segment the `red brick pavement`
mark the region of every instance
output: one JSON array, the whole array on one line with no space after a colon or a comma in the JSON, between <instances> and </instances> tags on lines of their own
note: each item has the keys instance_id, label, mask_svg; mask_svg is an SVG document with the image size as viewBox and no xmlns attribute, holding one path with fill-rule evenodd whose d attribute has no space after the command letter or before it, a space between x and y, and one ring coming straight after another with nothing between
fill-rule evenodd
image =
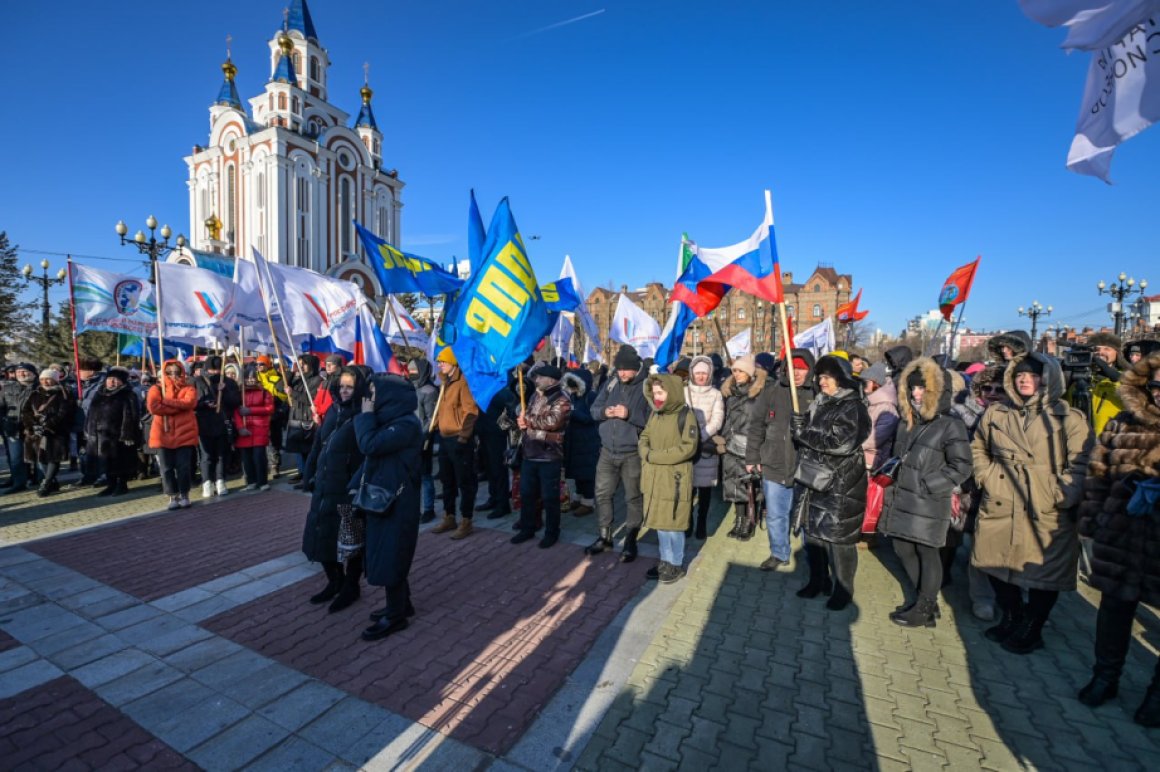
<instances>
[{"instance_id":1,"label":"red brick pavement","mask_svg":"<svg viewBox=\"0 0 1160 772\"><path fill-rule=\"evenodd\" d=\"M302 495L272 491L256 495L234 496L210 504L25 545L31 551L144 600L154 600L299 549L309 499Z\"/></svg>"},{"instance_id":2,"label":"red brick pavement","mask_svg":"<svg viewBox=\"0 0 1160 772\"><path fill-rule=\"evenodd\" d=\"M0 652L6 651L17 647L20 645L19 641L0 629Z\"/></svg>"},{"instance_id":3,"label":"red brick pavement","mask_svg":"<svg viewBox=\"0 0 1160 772\"><path fill-rule=\"evenodd\" d=\"M64 676L0 702L0 766L9 770L80 769L198 769L193 764L72 678Z\"/></svg>"},{"instance_id":4,"label":"red brick pavement","mask_svg":"<svg viewBox=\"0 0 1160 772\"><path fill-rule=\"evenodd\" d=\"M498 756L511 747L592 646L598 635L645 584L645 572L652 563L644 559L630 565L619 564L613 554L589 560L576 545L562 544L543 551L533 542L516 547L507 543L511 534L482 528L473 537L459 542L423 533L411 577L413 601L418 611L409 629L380 642L364 643L357 638L371 610L383 604L382 590L373 587L353 609L336 615L308 604L306 598L318 589L318 580L307 580L207 620L205 627L330 684Z\"/></svg>"}]
</instances>

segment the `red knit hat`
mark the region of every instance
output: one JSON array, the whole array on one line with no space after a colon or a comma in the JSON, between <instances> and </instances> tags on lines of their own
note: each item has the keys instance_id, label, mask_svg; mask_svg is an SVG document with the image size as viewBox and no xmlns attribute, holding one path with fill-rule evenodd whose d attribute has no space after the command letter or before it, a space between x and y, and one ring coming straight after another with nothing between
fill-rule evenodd
<instances>
[{"instance_id":1,"label":"red knit hat","mask_svg":"<svg viewBox=\"0 0 1160 772\"><path fill-rule=\"evenodd\" d=\"M806 360L800 357L793 357L793 365L794 369L798 369L809 370L810 367Z\"/></svg>"}]
</instances>

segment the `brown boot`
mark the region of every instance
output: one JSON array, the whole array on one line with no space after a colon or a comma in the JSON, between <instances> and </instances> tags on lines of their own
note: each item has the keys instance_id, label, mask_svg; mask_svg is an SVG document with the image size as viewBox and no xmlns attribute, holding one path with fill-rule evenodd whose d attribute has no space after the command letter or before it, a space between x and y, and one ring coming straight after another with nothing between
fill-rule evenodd
<instances>
[{"instance_id":1,"label":"brown boot","mask_svg":"<svg viewBox=\"0 0 1160 772\"><path fill-rule=\"evenodd\" d=\"M457 530L449 538L453 540L459 540L465 538L473 533L473 522L471 518L464 517L461 521Z\"/></svg>"},{"instance_id":2,"label":"brown boot","mask_svg":"<svg viewBox=\"0 0 1160 772\"><path fill-rule=\"evenodd\" d=\"M455 515L451 514L444 514L441 523L431 529L431 533L435 533L437 534L457 530L457 524Z\"/></svg>"}]
</instances>

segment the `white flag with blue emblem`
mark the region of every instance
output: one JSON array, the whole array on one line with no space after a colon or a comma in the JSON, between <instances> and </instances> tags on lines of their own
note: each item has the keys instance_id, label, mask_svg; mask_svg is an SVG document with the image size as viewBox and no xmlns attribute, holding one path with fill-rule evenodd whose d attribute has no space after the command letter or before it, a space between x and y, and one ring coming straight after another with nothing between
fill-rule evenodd
<instances>
[{"instance_id":1,"label":"white flag with blue emblem","mask_svg":"<svg viewBox=\"0 0 1160 772\"><path fill-rule=\"evenodd\" d=\"M632 345L643 359L655 356L661 333L660 325L651 317L628 298L625 294L621 294L614 316L609 338L622 344Z\"/></svg>"}]
</instances>

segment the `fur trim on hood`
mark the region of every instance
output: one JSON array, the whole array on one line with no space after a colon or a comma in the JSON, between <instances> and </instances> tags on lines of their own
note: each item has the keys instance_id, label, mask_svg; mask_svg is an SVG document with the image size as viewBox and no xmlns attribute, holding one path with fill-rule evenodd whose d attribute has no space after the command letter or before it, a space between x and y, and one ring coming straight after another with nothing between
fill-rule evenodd
<instances>
[{"instance_id":1,"label":"fur trim on hood","mask_svg":"<svg viewBox=\"0 0 1160 772\"><path fill-rule=\"evenodd\" d=\"M970 390L972 395L977 398L981 398L983 388L997 382L1001 383L1005 366L1001 364L993 364L987 366L981 371L975 374L970 383Z\"/></svg>"},{"instance_id":2,"label":"fur trim on hood","mask_svg":"<svg viewBox=\"0 0 1160 772\"><path fill-rule=\"evenodd\" d=\"M1012 404L1017 408L1034 406L1039 401L1044 408L1060 400L1065 392L1062 370L1059 361L1053 357L1037 352L1033 352L1013 358L1003 373L1004 390ZM1019 395L1014 383L1016 366L1025 358L1030 358L1040 363L1043 368L1042 382L1039 393L1032 397L1026 399Z\"/></svg>"},{"instance_id":3,"label":"fur trim on hood","mask_svg":"<svg viewBox=\"0 0 1160 772\"><path fill-rule=\"evenodd\" d=\"M908 364L897 381L899 388L905 390L898 397L898 406L901 417L906 421L908 427L914 427L915 417L910 398L910 390L907 384L911 374L917 372L923 377L924 393L919 409L919 418L925 423L934 419L937 415L949 412L952 404L952 383L945 370L929 357L919 357Z\"/></svg>"},{"instance_id":4,"label":"fur trim on hood","mask_svg":"<svg viewBox=\"0 0 1160 772\"><path fill-rule=\"evenodd\" d=\"M1021 329L995 335L987 340L986 347L990 359L996 362L1005 362L1001 349L1005 345L1011 347L1016 358L1026 353L1032 348L1029 334Z\"/></svg>"},{"instance_id":5,"label":"fur trim on hood","mask_svg":"<svg viewBox=\"0 0 1160 772\"><path fill-rule=\"evenodd\" d=\"M1118 392L1125 409L1131 413L1139 423L1153 427L1160 427L1160 406L1156 405L1146 387L1147 383L1152 380L1152 375L1160 366L1160 350L1156 350L1138 362L1122 374Z\"/></svg>"},{"instance_id":6,"label":"fur trim on hood","mask_svg":"<svg viewBox=\"0 0 1160 772\"><path fill-rule=\"evenodd\" d=\"M561 382L565 390L578 396L584 396L587 391L587 386L582 378L574 372L565 372L562 377Z\"/></svg>"},{"instance_id":7,"label":"fur trim on hood","mask_svg":"<svg viewBox=\"0 0 1160 772\"><path fill-rule=\"evenodd\" d=\"M746 392L746 396L751 399L755 398L765 387L768 377L768 373L761 368L757 368L755 376L751 379L750 384ZM722 396L727 399L734 394L737 387L735 377L731 375L722 385L721 390Z\"/></svg>"},{"instance_id":8,"label":"fur trim on hood","mask_svg":"<svg viewBox=\"0 0 1160 772\"><path fill-rule=\"evenodd\" d=\"M887 350L884 354L884 358L890 368L891 374L896 374L903 370L914 358L914 353L908 346L900 345Z\"/></svg>"}]
</instances>

